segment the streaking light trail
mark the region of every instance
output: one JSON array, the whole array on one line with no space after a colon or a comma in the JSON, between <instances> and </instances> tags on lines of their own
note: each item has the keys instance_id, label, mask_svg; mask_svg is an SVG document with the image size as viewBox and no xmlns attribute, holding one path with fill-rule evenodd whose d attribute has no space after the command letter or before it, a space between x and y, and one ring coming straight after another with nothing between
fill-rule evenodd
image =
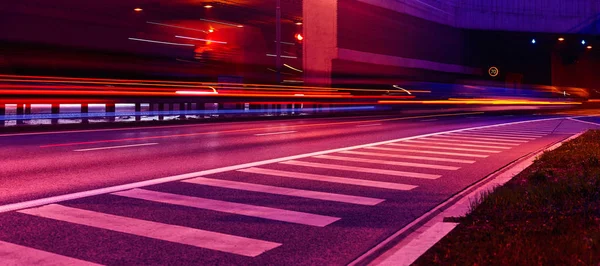
<instances>
[{"instance_id":1,"label":"streaking light trail","mask_svg":"<svg viewBox=\"0 0 600 266\"><path fill-rule=\"evenodd\" d=\"M186 46L191 47L195 46L193 44L189 44L177 43L167 42L152 40L143 39L133 38L128 38L129 40L136 41L146 42L153 43L170 45L181 46Z\"/></svg>"}]
</instances>

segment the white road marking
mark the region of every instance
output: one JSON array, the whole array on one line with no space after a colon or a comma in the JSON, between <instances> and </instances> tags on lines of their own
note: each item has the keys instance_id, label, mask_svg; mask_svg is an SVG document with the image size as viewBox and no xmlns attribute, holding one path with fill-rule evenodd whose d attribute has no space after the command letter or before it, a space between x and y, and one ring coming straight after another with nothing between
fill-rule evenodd
<instances>
[{"instance_id":1,"label":"white road marking","mask_svg":"<svg viewBox=\"0 0 600 266\"><path fill-rule=\"evenodd\" d=\"M141 189L130 190L112 193L115 195L132 198L175 205L184 206L221 212L273 220L319 227L324 227L340 219L340 218L307 213L280 209L218 200L181 195Z\"/></svg>"},{"instance_id":2,"label":"white road marking","mask_svg":"<svg viewBox=\"0 0 600 266\"><path fill-rule=\"evenodd\" d=\"M102 213L69 207L56 204L53 204L40 207L17 211L25 214L77 224L108 230L166 241L235 254L250 257L255 257L265 252L283 245L278 243L248 238L175 225L161 223Z\"/></svg>"},{"instance_id":3,"label":"white road marking","mask_svg":"<svg viewBox=\"0 0 600 266\"><path fill-rule=\"evenodd\" d=\"M491 141L502 142L521 143L526 143L530 141L522 140L513 140L503 139L493 138L473 137L469 137L465 136L455 135L443 134L445 135L441 135L438 137L451 138L457 139L476 140Z\"/></svg>"},{"instance_id":4,"label":"white road marking","mask_svg":"<svg viewBox=\"0 0 600 266\"><path fill-rule=\"evenodd\" d=\"M457 153L448 152L434 151L417 150L409 149L400 149L394 148L372 147L365 147L365 149L370 149L387 151L402 152L421 153L428 154L447 155L454 156L467 157L486 158L490 156L488 155L475 154Z\"/></svg>"},{"instance_id":5,"label":"white road marking","mask_svg":"<svg viewBox=\"0 0 600 266\"><path fill-rule=\"evenodd\" d=\"M357 179L348 178L313 174L267 169L252 167L253 168L242 169L237 171L243 172L259 174L300 179L317 181L333 183L350 185L377 188L396 190L404 191L413 189L417 187L417 186L395 183L376 181Z\"/></svg>"},{"instance_id":6,"label":"white road marking","mask_svg":"<svg viewBox=\"0 0 600 266\"><path fill-rule=\"evenodd\" d=\"M280 164L284 164L300 166L316 168L328 169L337 170L359 172L363 173L380 174L385 175L406 177L426 179L437 179L441 177L441 175L426 174L410 172L390 170L371 168L355 167L351 166L347 166L332 164L317 163L301 161L289 160L291 161L280 162Z\"/></svg>"},{"instance_id":7,"label":"white road marking","mask_svg":"<svg viewBox=\"0 0 600 266\"><path fill-rule=\"evenodd\" d=\"M180 181L187 183L232 189L280 195L313 199L362 205L374 206L386 200L381 199L365 197L331 193L305 190L256 184L224 180L199 177L197 178Z\"/></svg>"},{"instance_id":8,"label":"white road marking","mask_svg":"<svg viewBox=\"0 0 600 266\"><path fill-rule=\"evenodd\" d=\"M391 143L389 144L385 144L388 145L392 146L409 147L417 148L436 149L448 150L461 151L475 152L488 153L499 153L503 151L493 150L472 149L463 148L443 147L439 146L419 145L415 144L395 143Z\"/></svg>"},{"instance_id":9,"label":"white road marking","mask_svg":"<svg viewBox=\"0 0 600 266\"><path fill-rule=\"evenodd\" d=\"M499 139L518 140L527 140L529 141L537 139L538 138L532 137L513 137L498 135L475 134L468 132L460 132L458 133L452 133L452 135L462 136L477 137L495 138Z\"/></svg>"},{"instance_id":10,"label":"white road marking","mask_svg":"<svg viewBox=\"0 0 600 266\"><path fill-rule=\"evenodd\" d=\"M478 130L466 131L469 132L476 132L495 133L515 134L532 135L546 135L552 133L552 131L530 131L518 130L498 129L493 129L495 130L487 129L481 129L483 130Z\"/></svg>"},{"instance_id":11,"label":"white road marking","mask_svg":"<svg viewBox=\"0 0 600 266\"><path fill-rule=\"evenodd\" d=\"M498 136L503 137L503 136L507 137L511 137L528 138L537 138L542 137L548 135L546 134L525 134L521 133L521 134L514 133L494 132L471 131L470 131L466 132L464 132L469 134L486 135Z\"/></svg>"},{"instance_id":12,"label":"white road marking","mask_svg":"<svg viewBox=\"0 0 600 266\"><path fill-rule=\"evenodd\" d=\"M558 118L548 118L507 123L452 130L425 134L414 136L353 146L320 151L259 161L194 172L143 181L108 187L84 191L37 199L0 206L0 213L41 206L64 201L111 193L130 189L143 187L177 181L218 173L265 165L285 161L298 159L333 153L377 146L400 141L436 136L449 133L488 128L495 128L513 125L520 125L535 122L561 120L565 118L560 117ZM471 157L487 158L487 156L476 155ZM438 153L425 152L431 154L442 154ZM460 154L456 156L466 156Z\"/></svg>"},{"instance_id":13,"label":"white road marking","mask_svg":"<svg viewBox=\"0 0 600 266\"><path fill-rule=\"evenodd\" d=\"M395 252L388 258L376 266L408 266L413 264L417 259L458 225L458 223L438 222L417 237L405 246Z\"/></svg>"},{"instance_id":14,"label":"white road marking","mask_svg":"<svg viewBox=\"0 0 600 266\"><path fill-rule=\"evenodd\" d=\"M107 150L114 149L129 148L146 146L150 146L157 145L160 143L145 143L141 144L126 145L114 146L103 147L93 148L83 149L73 150L76 152L84 152L90 151Z\"/></svg>"},{"instance_id":15,"label":"white road marking","mask_svg":"<svg viewBox=\"0 0 600 266\"><path fill-rule=\"evenodd\" d=\"M600 124L598 123L591 122L577 119L569 118L567 119L574 121L588 124L598 126L600 126Z\"/></svg>"},{"instance_id":16,"label":"white road marking","mask_svg":"<svg viewBox=\"0 0 600 266\"><path fill-rule=\"evenodd\" d=\"M461 168L459 167L450 166L427 164L406 162L392 161L378 160L361 158L340 156L322 155L313 157L313 158L326 159L343 161L356 162L361 162L365 163L378 164L393 165L410 167L421 168L433 169L444 170L457 170Z\"/></svg>"},{"instance_id":17,"label":"white road marking","mask_svg":"<svg viewBox=\"0 0 600 266\"><path fill-rule=\"evenodd\" d=\"M383 124L367 124L365 125L358 125L355 127L367 127L376 126L380 126Z\"/></svg>"},{"instance_id":18,"label":"white road marking","mask_svg":"<svg viewBox=\"0 0 600 266\"><path fill-rule=\"evenodd\" d=\"M503 149L508 150L506 149L510 149L513 147L501 146L480 145L474 144L459 144L455 143L439 142L423 140L408 140L403 142L412 143L428 144L437 145L448 145L466 147L486 148L497 149Z\"/></svg>"},{"instance_id":19,"label":"white road marking","mask_svg":"<svg viewBox=\"0 0 600 266\"><path fill-rule=\"evenodd\" d=\"M514 146L518 146L522 144L520 143L508 143L502 142L484 141L480 141L464 140L460 139L460 140L453 139L449 139L445 136L431 136L433 137L428 137L420 139L421 140L441 141L446 142L454 142L465 143L486 144L495 145Z\"/></svg>"},{"instance_id":20,"label":"white road marking","mask_svg":"<svg viewBox=\"0 0 600 266\"><path fill-rule=\"evenodd\" d=\"M347 151L343 151L339 153L348 154L350 154L370 156L389 157L394 158L413 159L417 160L436 161L447 162L460 163L471 164L476 162L477 161L470 160L466 160L454 159L434 157L422 156L401 155L397 154L379 153L369 152Z\"/></svg>"},{"instance_id":21,"label":"white road marking","mask_svg":"<svg viewBox=\"0 0 600 266\"><path fill-rule=\"evenodd\" d=\"M285 131L281 132L266 133L256 134L253 135L257 136L264 136L277 135L288 134L295 133L298 131Z\"/></svg>"},{"instance_id":22,"label":"white road marking","mask_svg":"<svg viewBox=\"0 0 600 266\"><path fill-rule=\"evenodd\" d=\"M81 260L32 248L18 245L11 243L0 241L0 260L3 265L37 265L52 266L71 265L84 266L101 265Z\"/></svg>"}]
</instances>

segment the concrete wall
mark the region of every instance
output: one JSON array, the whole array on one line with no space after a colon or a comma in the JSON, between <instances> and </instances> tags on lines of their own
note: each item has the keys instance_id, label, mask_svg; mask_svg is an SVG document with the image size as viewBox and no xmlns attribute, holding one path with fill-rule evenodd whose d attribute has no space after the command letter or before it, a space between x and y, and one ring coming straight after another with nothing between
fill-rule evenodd
<instances>
[{"instance_id":1,"label":"concrete wall","mask_svg":"<svg viewBox=\"0 0 600 266\"><path fill-rule=\"evenodd\" d=\"M469 29L477 29L511 31L538 32L565 33L578 33L599 34L598 21L600 17L600 1L594 0L458 0L456 12L456 26Z\"/></svg>"}]
</instances>

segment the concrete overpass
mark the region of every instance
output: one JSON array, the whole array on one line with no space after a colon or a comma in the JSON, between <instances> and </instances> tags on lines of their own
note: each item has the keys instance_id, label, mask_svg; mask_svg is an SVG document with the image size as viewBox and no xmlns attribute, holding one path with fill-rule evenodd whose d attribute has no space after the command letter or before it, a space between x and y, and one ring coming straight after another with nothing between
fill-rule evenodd
<instances>
[{"instance_id":1,"label":"concrete overpass","mask_svg":"<svg viewBox=\"0 0 600 266\"><path fill-rule=\"evenodd\" d=\"M504 54L511 50L524 50L533 38L547 39L551 43L556 42L557 34L567 34L575 36L571 39L587 38L589 45L595 37L591 36L599 33L600 2L587 0L568 1L564 0L536 1L496 0L492 1L466 0L441 1L435 0L399 0L395 1L375 0L346 0L334 1L304 0L303 13L305 39L304 44L304 63L307 83L326 85L342 83L361 83L360 79L366 76L388 84L403 78L412 79L450 81L464 77L481 76L490 65L499 64L502 59L483 59L494 53ZM568 70L573 67L550 66L550 58L560 57L559 49L549 44L543 48L545 55L537 55L528 60L540 63L530 67L536 69L544 68L545 73L533 74L548 77L548 82L537 78L533 82L552 83L565 86L589 86L597 81L589 79L583 83L567 79L574 72L593 68L593 60L582 57L586 64L578 70ZM484 31L498 31L502 37L486 36ZM518 71L515 67L509 66L510 71ZM496 42L504 42L499 48ZM525 56L533 54L526 51Z\"/></svg>"}]
</instances>

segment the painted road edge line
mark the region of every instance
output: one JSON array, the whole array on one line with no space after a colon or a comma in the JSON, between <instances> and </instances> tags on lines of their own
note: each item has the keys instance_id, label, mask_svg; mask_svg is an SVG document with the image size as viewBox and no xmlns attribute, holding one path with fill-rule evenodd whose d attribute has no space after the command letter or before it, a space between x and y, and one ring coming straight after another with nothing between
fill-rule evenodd
<instances>
[{"instance_id":1,"label":"painted road edge line","mask_svg":"<svg viewBox=\"0 0 600 266\"><path fill-rule=\"evenodd\" d=\"M495 172L469 186L416 219L365 253L348 264L348 266L365 265L380 265L388 258L393 255L392 253L416 238L422 232L421 228L436 222L443 221L443 218L447 216L448 211L452 211L458 205L462 202L470 203L469 200L474 200L471 196L475 197L482 193L483 189L490 189L494 187L507 182L519 173L532 164L536 157L547 151L553 150L559 147L564 143L581 136L585 131L574 135L557 143L552 144L535 152L530 153L523 156ZM409 231L413 231L401 241L388 250L386 247L398 239L398 237L407 233ZM425 253L428 249L422 250L421 255ZM424 225L416 227L419 223ZM376 258L371 258L379 253Z\"/></svg>"},{"instance_id":2,"label":"painted road edge line","mask_svg":"<svg viewBox=\"0 0 600 266\"><path fill-rule=\"evenodd\" d=\"M212 174L248 168L286 161L345 151L370 147L407 140L433 136L475 129L488 128L492 128L501 126L565 119L564 117L557 117L555 118L548 118L514 122L468 128L459 129L448 131L438 132L397 139L348 147L315 152L278 158L212 169L172 176L143 181L80 192L66 194L10 204L0 206L0 213L24 209L76 199L105 194L108 194L120 191L149 186L199 177Z\"/></svg>"}]
</instances>

